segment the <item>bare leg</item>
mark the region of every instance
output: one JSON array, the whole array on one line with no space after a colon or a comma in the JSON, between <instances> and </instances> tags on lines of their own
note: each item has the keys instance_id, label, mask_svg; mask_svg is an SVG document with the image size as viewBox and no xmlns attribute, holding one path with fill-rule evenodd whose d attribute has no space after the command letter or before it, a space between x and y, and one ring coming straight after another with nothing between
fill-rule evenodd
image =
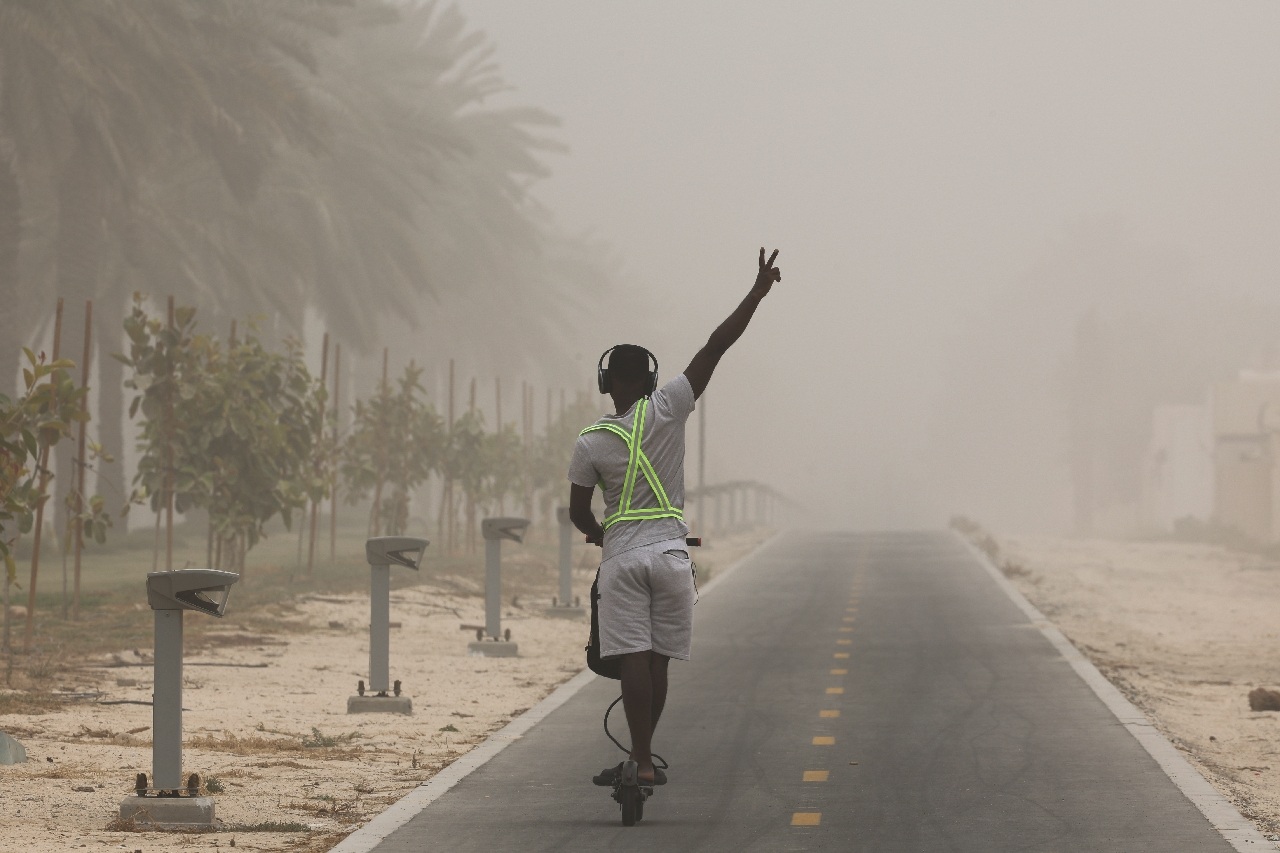
<instances>
[{"instance_id":1,"label":"bare leg","mask_svg":"<svg viewBox=\"0 0 1280 853\"><path fill-rule=\"evenodd\" d=\"M648 650L621 655L621 679L623 704L631 736L632 747L629 758L637 762L641 781L652 784L654 777L654 767L651 754L651 744L654 722L654 709L655 693L652 669L653 653ZM664 677L663 701L665 702L665 681Z\"/></svg>"},{"instance_id":2,"label":"bare leg","mask_svg":"<svg viewBox=\"0 0 1280 853\"><path fill-rule=\"evenodd\" d=\"M667 673L670 657L654 652L651 655L650 671L652 690L651 717L652 731L656 732L657 725L665 705L668 684Z\"/></svg>"}]
</instances>

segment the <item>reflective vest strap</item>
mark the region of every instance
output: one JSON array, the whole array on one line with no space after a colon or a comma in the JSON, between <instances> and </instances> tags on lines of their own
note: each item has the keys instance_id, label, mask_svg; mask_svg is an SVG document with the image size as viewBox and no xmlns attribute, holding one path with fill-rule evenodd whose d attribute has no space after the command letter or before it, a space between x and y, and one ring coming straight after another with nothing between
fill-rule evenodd
<instances>
[{"instance_id":1,"label":"reflective vest strap","mask_svg":"<svg viewBox=\"0 0 1280 853\"><path fill-rule=\"evenodd\" d=\"M581 434L593 431L609 431L619 436L628 446L628 463L617 512L605 519L603 526L606 530L618 521L645 520L670 517L683 520L683 511L673 507L650 461L641 448L648 398L641 398L635 414L632 431L628 433L616 424L595 424L583 430ZM631 506L637 473L642 474L660 506L634 509Z\"/></svg>"},{"instance_id":2,"label":"reflective vest strap","mask_svg":"<svg viewBox=\"0 0 1280 853\"><path fill-rule=\"evenodd\" d=\"M632 433L628 442L629 458L624 481L623 490L619 506L620 515L625 515L630 512L636 477L638 471L645 417L647 412L648 398L640 398L633 420Z\"/></svg>"}]
</instances>

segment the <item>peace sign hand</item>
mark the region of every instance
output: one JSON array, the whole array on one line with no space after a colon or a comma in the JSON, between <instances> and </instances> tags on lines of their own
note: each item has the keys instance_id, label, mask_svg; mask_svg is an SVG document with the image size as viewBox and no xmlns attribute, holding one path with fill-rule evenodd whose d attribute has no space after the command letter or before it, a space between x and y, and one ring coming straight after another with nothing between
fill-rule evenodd
<instances>
[{"instance_id":1,"label":"peace sign hand","mask_svg":"<svg viewBox=\"0 0 1280 853\"><path fill-rule=\"evenodd\" d=\"M774 283L781 280L781 270L772 265L780 252L775 249L766 262L765 257L765 250L762 246L760 250L759 263L759 271L753 288L762 296L768 293Z\"/></svg>"}]
</instances>

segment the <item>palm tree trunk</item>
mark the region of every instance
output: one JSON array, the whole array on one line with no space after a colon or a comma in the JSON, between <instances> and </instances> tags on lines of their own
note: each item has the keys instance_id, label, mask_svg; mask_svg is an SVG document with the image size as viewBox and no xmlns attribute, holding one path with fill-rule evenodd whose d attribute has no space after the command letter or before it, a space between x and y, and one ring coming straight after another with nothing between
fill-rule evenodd
<instances>
[{"instance_id":1,"label":"palm tree trunk","mask_svg":"<svg viewBox=\"0 0 1280 853\"><path fill-rule=\"evenodd\" d=\"M98 472L97 486L92 491L105 497L105 508L112 518L119 518L127 503L131 484L126 478L124 461L125 445L124 366L113 355L123 351L122 336L123 315L108 301L96 314L94 334L97 350L95 357L99 387L93 395L97 402L98 416L95 425L97 439L112 460L99 459L95 464Z\"/></svg>"},{"instance_id":2,"label":"palm tree trunk","mask_svg":"<svg viewBox=\"0 0 1280 853\"><path fill-rule=\"evenodd\" d=\"M103 205L104 194L97 146L92 142L93 132L86 117L80 113L71 122L77 139L72 155L61 170L57 191L58 210L55 240L56 292L73 306L95 296L97 289L97 269L101 260ZM55 531L65 529L67 513L63 499L73 478L71 454L64 450L52 454L54 478L50 488ZM77 359L83 347L82 334L77 323L69 322L62 351Z\"/></svg>"},{"instance_id":3,"label":"palm tree trunk","mask_svg":"<svg viewBox=\"0 0 1280 853\"><path fill-rule=\"evenodd\" d=\"M25 300L21 294L18 263L21 234L21 201L20 188L10 147L4 138L0 136L0 302L6 309L0 312L0 393L15 397L21 347L26 339L26 322L20 307Z\"/></svg>"}]
</instances>

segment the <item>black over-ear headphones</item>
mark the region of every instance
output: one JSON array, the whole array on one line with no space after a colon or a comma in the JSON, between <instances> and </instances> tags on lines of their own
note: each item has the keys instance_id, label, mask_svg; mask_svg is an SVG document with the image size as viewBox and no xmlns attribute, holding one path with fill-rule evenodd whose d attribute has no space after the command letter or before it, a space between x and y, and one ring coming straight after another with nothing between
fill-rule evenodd
<instances>
[{"instance_id":1,"label":"black over-ear headphones","mask_svg":"<svg viewBox=\"0 0 1280 853\"><path fill-rule=\"evenodd\" d=\"M597 377L600 394L608 394L611 390L611 381L609 375L609 370L605 365L606 360L612 351L619 346L634 346L638 349L643 350L647 357L653 364L653 368L649 375L649 381L645 396L651 395L656 389L658 380L658 361L651 351L637 345L615 345L604 352L599 359Z\"/></svg>"}]
</instances>

